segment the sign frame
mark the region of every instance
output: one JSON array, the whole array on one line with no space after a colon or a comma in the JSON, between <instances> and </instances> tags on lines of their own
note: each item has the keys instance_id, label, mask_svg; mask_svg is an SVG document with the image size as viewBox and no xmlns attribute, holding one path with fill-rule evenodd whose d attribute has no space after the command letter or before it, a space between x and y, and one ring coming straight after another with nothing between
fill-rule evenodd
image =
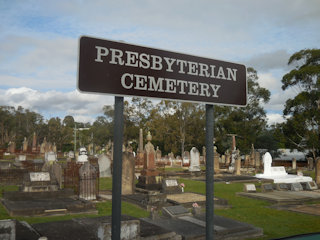
<instances>
[{"instance_id":1,"label":"sign frame","mask_svg":"<svg viewBox=\"0 0 320 240\"><path fill-rule=\"evenodd\" d=\"M184 102L200 103L236 107L246 107L248 103L248 92L247 73L247 69L245 65L237 63L200 56L171 51L158 48L153 48L141 45L133 44L129 44L122 41L116 41L102 38L98 38L84 35L79 38L78 53L77 83L77 88L79 92L86 93L104 94L112 96L125 97L134 97L151 98L157 100L164 100ZM229 64L232 66L236 66L241 67L243 71L240 75L245 74L245 79L241 79L241 81L246 81L240 85L243 88L241 93L244 97L241 98L242 103L238 104L234 102L232 103L228 103L219 101L215 101L195 100L191 97L190 99L167 97L168 96L163 97L162 94L171 95L167 93L162 93L157 96L136 94L131 94L132 91L138 92L134 89L130 89L125 93L101 92L99 87L98 90L91 90L93 89L86 90L87 87L83 85L83 71L82 66L85 65L82 61L88 61L82 59L81 52L81 39L88 39L91 41L95 41L106 42L118 45L124 46L124 50L127 47L149 50L151 52L155 51L159 53L167 54L168 53L175 56L185 56L192 59L200 59L208 61L212 61L216 63ZM195 76L186 76L189 80L193 77L193 81L182 79L182 81L189 82L195 82L199 84L206 84L202 82L199 83L198 79L200 78L204 79L203 77ZM223 89L223 91L227 91L230 95L239 93L234 91L234 86L232 86L231 89ZM220 84L224 79L218 79L212 78L212 82L218 81ZM135 72L139 72L144 71L144 69L137 68L139 69ZM216 91L219 91L226 86L221 84L221 88ZM92 81L92 77L89 84L89 81L84 84L89 85ZM229 83L233 81L224 81L230 85L233 85ZM153 75L146 75L146 77L153 77ZM120 67L128 69L125 65ZM132 75L136 74L131 71L130 74ZM106 65L106 63L104 62L101 64ZM112 84L116 80L112 80ZM167 57L165 56L161 56L162 58ZM114 65L114 66L119 68L119 66ZM169 74L163 77L170 76ZM141 54L145 52L139 52ZM107 85L107 82L103 84ZM117 80L120 82L120 79Z\"/></svg>"}]
</instances>

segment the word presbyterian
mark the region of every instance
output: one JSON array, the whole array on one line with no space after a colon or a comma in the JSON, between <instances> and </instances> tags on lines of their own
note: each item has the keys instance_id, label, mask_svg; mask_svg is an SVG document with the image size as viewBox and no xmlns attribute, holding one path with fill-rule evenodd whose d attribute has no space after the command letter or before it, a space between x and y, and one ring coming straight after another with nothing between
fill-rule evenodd
<instances>
[{"instance_id":1,"label":"word presbyterian","mask_svg":"<svg viewBox=\"0 0 320 240\"><path fill-rule=\"evenodd\" d=\"M96 50L96 55L95 62L103 63L106 62L110 64L129 67L138 68L143 69L141 70L149 69L160 73L167 72L166 77L169 74L173 74L174 78L164 78L160 76L150 76L127 73L122 74L121 79L121 84L124 89L131 89L147 91L152 91L170 93L175 93L218 98L218 91L222 85L207 83L216 80L237 81L237 69L219 66L197 62L189 61L178 59L131 51L123 51L119 49L99 46L95 46ZM209 79L204 82L188 81L182 79L184 74L200 77L200 79L206 78Z\"/></svg>"}]
</instances>

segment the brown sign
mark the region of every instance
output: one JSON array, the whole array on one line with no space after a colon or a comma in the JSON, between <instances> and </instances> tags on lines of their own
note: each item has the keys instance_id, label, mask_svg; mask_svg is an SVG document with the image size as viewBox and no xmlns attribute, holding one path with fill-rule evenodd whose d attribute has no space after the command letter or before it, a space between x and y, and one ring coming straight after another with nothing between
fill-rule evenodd
<instances>
[{"instance_id":1,"label":"brown sign","mask_svg":"<svg viewBox=\"0 0 320 240\"><path fill-rule=\"evenodd\" d=\"M247 104L247 93L246 68L244 65L206 58L139 46L125 43L87 37L83 36L80 40L79 67L78 72L78 87L80 91L91 92L105 93L122 96L131 96L152 97L157 98L227 105L244 106Z\"/></svg>"}]
</instances>

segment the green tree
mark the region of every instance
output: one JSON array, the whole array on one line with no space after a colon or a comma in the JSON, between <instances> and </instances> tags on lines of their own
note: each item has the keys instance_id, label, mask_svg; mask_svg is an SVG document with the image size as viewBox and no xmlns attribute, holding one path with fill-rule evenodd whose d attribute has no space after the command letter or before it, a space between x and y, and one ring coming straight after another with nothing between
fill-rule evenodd
<instances>
[{"instance_id":1,"label":"green tree","mask_svg":"<svg viewBox=\"0 0 320 240\"><path fill-rule=\"evenodd\" d=\"M248 97L248 102L246 107L215 107L215 116L216 122L215 129L216 143L220 152L225 151L230 145L230 137L226 134L237 134L237 146L242 152L247 153L250 151L252 144L256 142L257 138L267 126L266 118L266 114L262 104L268 102L270 98L270 91L264 88L259 85L257 71L250 67L247 70Z\"/></svg>"},{"instance_id":2,"label":"green tree","mask_svg":"<svg viewBox=\"0 0 320 240\"><path fill-rule=\"evenodd\" d=\"M295 53L291 56L287 64L292 66L294 63L296 67L282 77L282 90L293 88L297 91L297 95L292 99L286 100L285 108L283 112L288 119L286 123L283 127L283 130L287 139L288 146L291 148L296 148L300 150L310 150L315 158L318 153L319 155L320 143L320 127L319 129L320 121L320 49L306 49Z\"/></svg>"}]
</instances>

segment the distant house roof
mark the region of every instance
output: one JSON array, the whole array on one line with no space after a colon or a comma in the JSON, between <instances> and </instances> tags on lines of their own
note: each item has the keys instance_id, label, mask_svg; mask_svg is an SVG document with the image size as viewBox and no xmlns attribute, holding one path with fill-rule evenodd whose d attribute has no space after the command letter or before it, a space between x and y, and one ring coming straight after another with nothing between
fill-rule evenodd
<instances>
[{"instance_id":1,"label":"distant house roof","mask_svg":"<svg viewBox=\"0 0 320 240\"><path fill-rule=\"evenodd\" d=\"M290 161L294 158L298 161L305 160L307 153L308 152L303 152L299 151L296 149L290 150L292 149L278 149L279 156L274 158L274 160L281 160Z\"/></svg>"}]
</instances>

